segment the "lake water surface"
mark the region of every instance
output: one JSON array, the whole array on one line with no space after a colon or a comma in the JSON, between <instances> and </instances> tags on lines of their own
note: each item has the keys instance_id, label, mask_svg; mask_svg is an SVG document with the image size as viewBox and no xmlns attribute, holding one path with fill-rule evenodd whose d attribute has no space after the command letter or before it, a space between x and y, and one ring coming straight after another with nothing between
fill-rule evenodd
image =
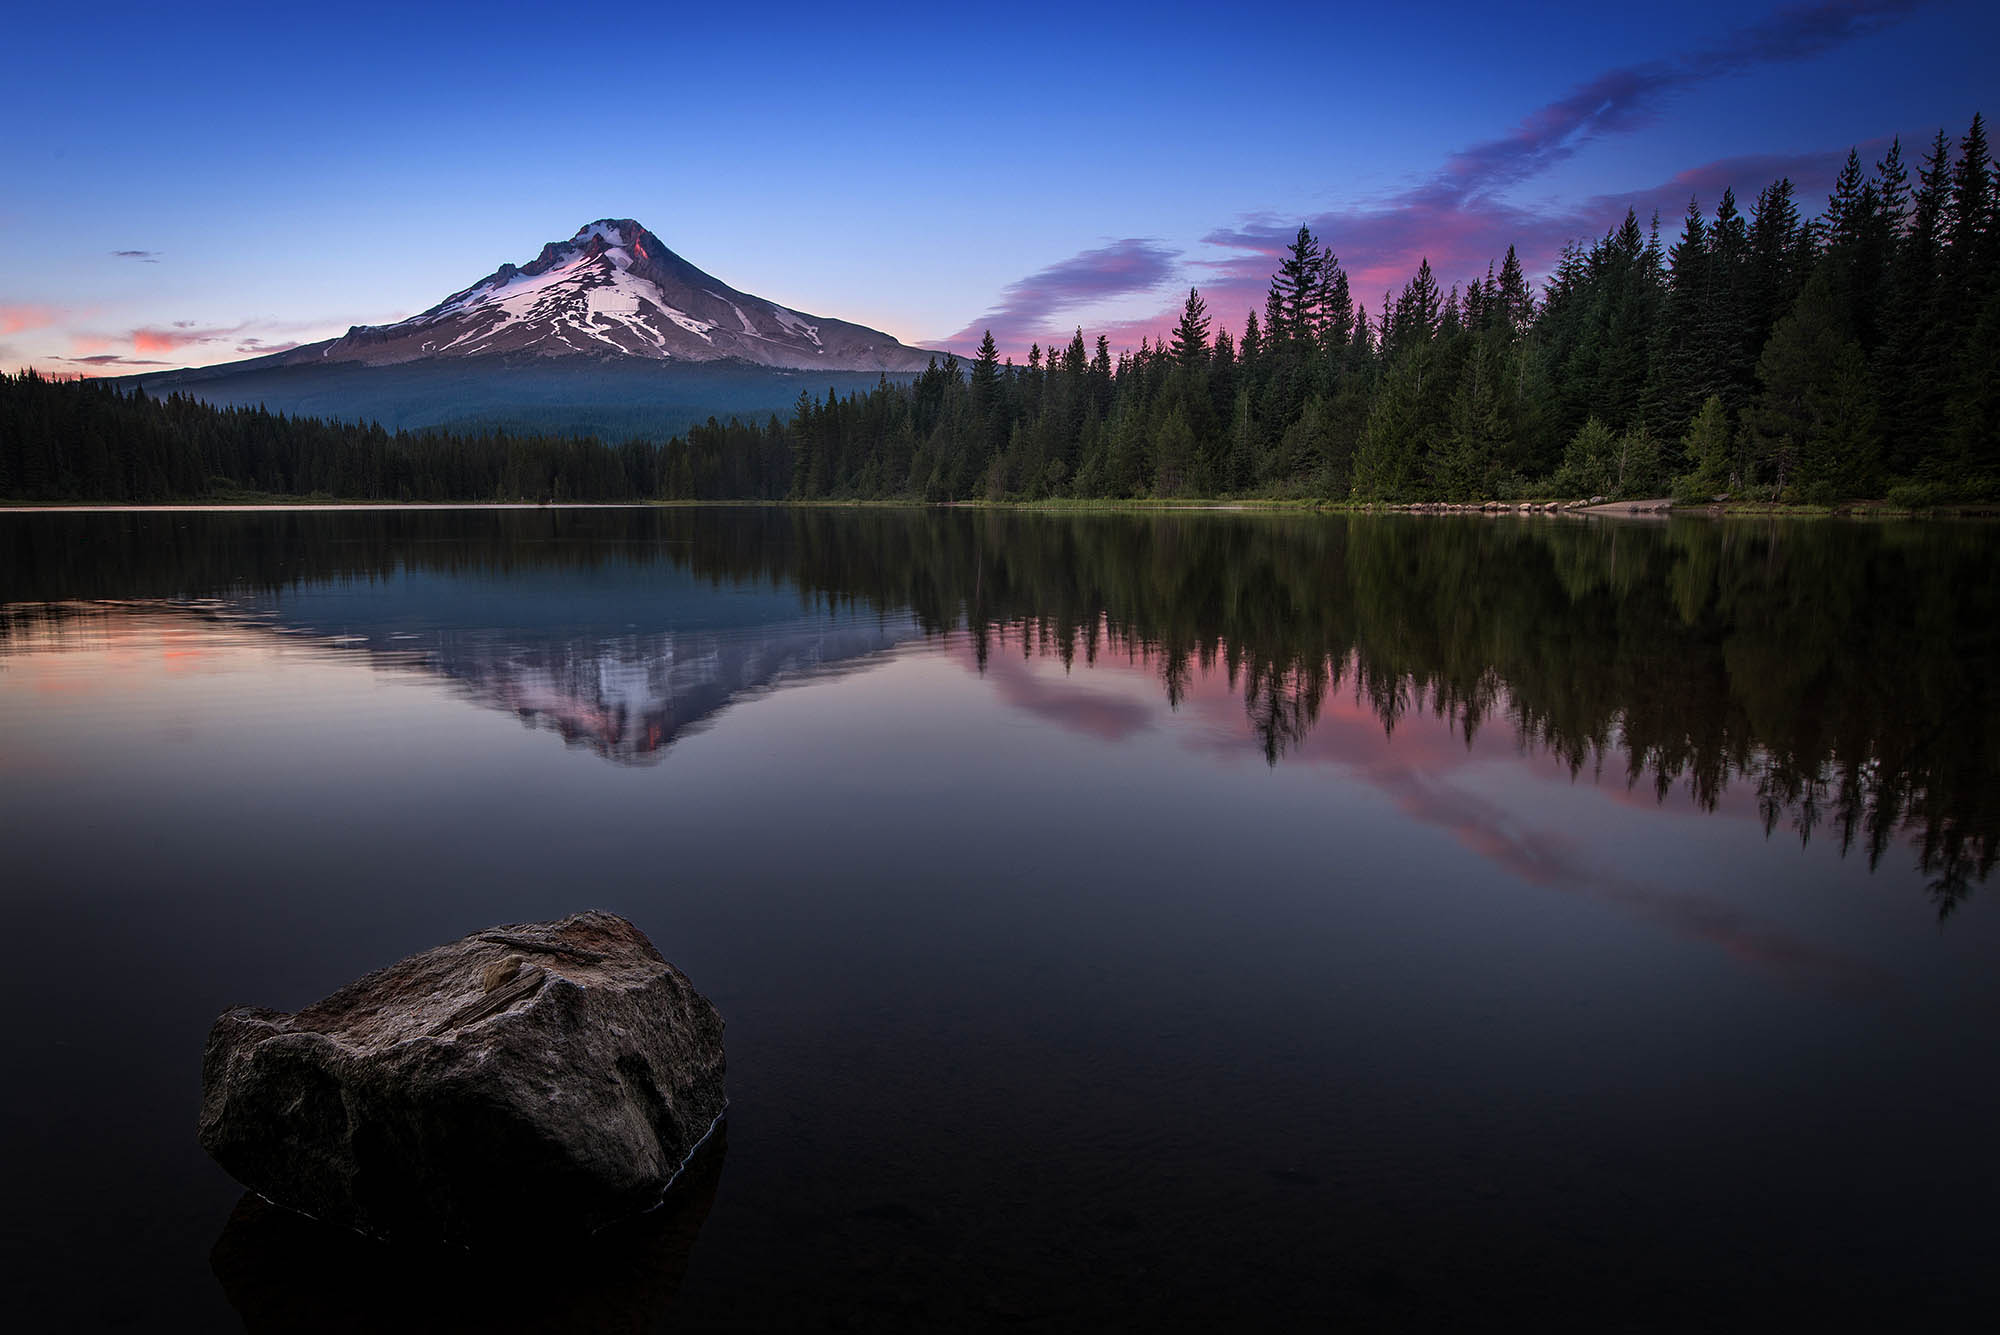
<instances>
[{"instance_id":1,"label":"lake water surface","mask_svg":"<svg viewBox=\"0 0 2000 1335\"><path fill-rule=\"evenodd\" d=\"M1076 517L931 511L560 510L0 514L0 876L12 947L4 979L4 1270L15 1329L311 1329L368 1286L369 1255L255 1207L195 1144L201 1043L216 1012L237 1001L294 1009L375 966L482 927L605 907L635 920L726 1017L732 1110L703 1195L633 1262L512 1274L506 1301L589 1329L758 1330L1404 1329L1537 1313L1554 1328L1675 1329L1779 1320L1953 1329L1995 1309L2000 1106L2000 529L1976 526L1173 515Z\"/></svg>"}]
</instances>

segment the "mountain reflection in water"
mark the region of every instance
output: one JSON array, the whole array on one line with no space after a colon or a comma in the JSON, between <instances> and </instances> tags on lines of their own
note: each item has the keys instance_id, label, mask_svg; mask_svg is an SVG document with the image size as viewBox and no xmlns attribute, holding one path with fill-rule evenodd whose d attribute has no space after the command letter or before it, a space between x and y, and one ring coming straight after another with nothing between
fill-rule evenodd
<instances>
[{"instance_id":1,"label":"mountain reflection in water","mask_svg":"<svg viewBox=\"0 0 2000 1335\"><path fill-rule=\"evenodd\" d=\"M0 652L87 599L150 596L368 652L386 666L438 673L469 695L618 761L646 760L739 696L858 664L903 642L963 629L982 672L997 652L1053 657L1069 670L1111 658L1144 666L1176 709L1199 680L1220 677L1241 699L1253 746L1273 765L1306 743L1334 696L1360 701L1389 736L1413 712L1446 719L1467 743L1493 726L1580 774L1664 796L1682 788L1705 810L1736 789L1750 791L1766 830L1832 838L1875 864L1905 835L1943 915L1992 872L2000 796L2000 535L1981 526L1689 521L1647 525L1582 521L1225 515L1087 516L751 509L48 515L8 524ZM1025 708L1099 734L1142 725L1141 707L1082 685L1062 690L1000 678Z\"/></svg>"},{"instance_id":2,"label":"mountain reflection in water","mask_svg":"<svg viewBox=\"0 0 2000 1335\"><path fill-rule=\"evenodd\" d=\"M615 762L647 763L737 699L786 682L821 678L921 634L910 619L833 613L803 614L796 605L769 608L770 619L719 627L626 623L621 627L564 621L528 630L518 623L495 627L452 625L466 592L461 582L417 575L373 589L366 600L318 597L309 589L283 598L253 598L214 609L232 620L313 637L346 649L363 649L381 666L436 674L455 684L469 700L505 711ZM673 617L651 588L642 604L655 616Z\"/></svg>"}]
</instances>

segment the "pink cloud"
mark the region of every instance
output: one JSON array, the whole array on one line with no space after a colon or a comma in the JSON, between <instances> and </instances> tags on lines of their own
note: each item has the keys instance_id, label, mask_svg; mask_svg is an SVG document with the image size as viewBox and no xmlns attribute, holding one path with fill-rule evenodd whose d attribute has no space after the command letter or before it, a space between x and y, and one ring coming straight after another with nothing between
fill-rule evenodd
<instances>
[{"instance_id":1,"label":"pink cloud","mask_svg":"<svg viewBox=\"0 0 2000 1335\"><path fill-rule=\"evenodd\" d=\"M56 308L44 305L22 304L0 304L0 335L12 334L53 324L57 320L59 313Z\"/></svg>"},{"instance_id":2,"label":"pink cloud","mask_svg":"<svg viewBox=\"0 0 2000 1335\"><path fill-rule=\"evenodd\" d=\"M238 334L244 326L201 328L185 322L177 322L170 329L143 327L131 331L129 337L135 351L142 353L167 353L192 345L222 341Z\"/></svg>"}]
</instances>

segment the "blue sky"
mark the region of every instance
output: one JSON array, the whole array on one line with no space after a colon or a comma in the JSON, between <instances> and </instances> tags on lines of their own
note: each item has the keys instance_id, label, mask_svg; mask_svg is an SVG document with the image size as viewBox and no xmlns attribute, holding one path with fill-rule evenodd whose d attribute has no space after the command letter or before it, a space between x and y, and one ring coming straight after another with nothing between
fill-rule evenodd
<instances>
[{"instance_id":1,"label":"blue sky","mask_svg":"<svg viewBox=\"0 0 2000 1335\"><path fill-rule=\"evenodd\" d=\"M1814 202L1850 144L1872 159L1899 133L1910 157L1941 126L1956 140L1993 88L2000 5L1847 2L1793 6L1424 5L1062 9L595 6L102 7L17 13L0 54L0 365L82 370L215 362L405 316L601 216L635 216L681 254L731 284L798 308L879 326L910 342L967 347L988 324L1014 352L1082 325L1132 343L1196 283L1233 328L1261 289L1275 243L1309 218L1345 260L1365 301L1428 254L1447 279L1467 278L1514 239L1532 256L1613 225L1628 201L1674 225L1691 189L1710 205L1725 181L1746 197L1785 170Z\"/></svg>"}]
</instances>

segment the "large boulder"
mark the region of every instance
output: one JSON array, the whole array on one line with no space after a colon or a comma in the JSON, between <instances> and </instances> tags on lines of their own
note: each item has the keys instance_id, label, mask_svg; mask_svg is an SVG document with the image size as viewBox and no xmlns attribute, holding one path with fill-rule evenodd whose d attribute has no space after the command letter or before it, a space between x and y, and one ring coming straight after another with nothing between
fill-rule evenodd
<instances>
[{"instance_id":1,"label":"large boulder","mask_svg":"<svg viewBox=\"0 0 2000 1335\"><path fill-rule=\"evenodd\" d=\"M717 1012L630 922L592 911L555 922L495 927L404 959L292 1014L251 1007L232 1007L215 1021L204 1052L200 1143L235 1179L279 1205L386 1239L491 1247L559 1232L586 1232L653 1206L719 1121L725 1108L723 1025Z\"/></svg>"}]
</instances>

